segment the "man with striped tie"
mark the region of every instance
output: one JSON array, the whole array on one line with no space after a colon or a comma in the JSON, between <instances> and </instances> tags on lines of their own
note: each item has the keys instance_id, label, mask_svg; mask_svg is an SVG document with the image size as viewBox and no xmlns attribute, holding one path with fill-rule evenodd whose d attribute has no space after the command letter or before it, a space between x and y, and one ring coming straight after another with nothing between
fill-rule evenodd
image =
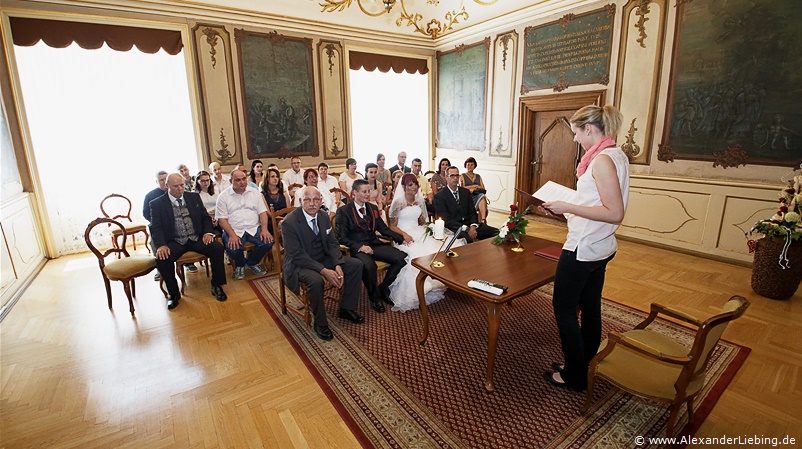
<instances>
[{"instance_id":1,"label":"man with striped tie","mask_svg":"<svg viewBox=\"0 0 802 449\"><path fill-rule=\"evenodd\" d=\"M447 188L441 189L434 198L435 213L445 221L445 227L455 232L463 225L469 226L467 234L463 234L469 244L474 241L493 237L498 234L498 229L478 222L478 215L473 203L472 196L469 190L459 186L459 168L451 166L447 170Z\"/></svg>"}]
</instances>

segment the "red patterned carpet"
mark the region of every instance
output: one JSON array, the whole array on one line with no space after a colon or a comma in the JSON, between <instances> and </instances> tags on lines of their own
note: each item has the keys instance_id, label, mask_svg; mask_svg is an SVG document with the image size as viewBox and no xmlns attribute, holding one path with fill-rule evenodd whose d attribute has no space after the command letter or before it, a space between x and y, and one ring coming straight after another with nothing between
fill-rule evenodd
<instances>
[{"instance_id":1,"label":"red patterned carpet","mask_svg":"<svg viewBox=\"0 0 802 449\"><path fill-rule=\"evenodd\" d=\"M603 382L597 383L595 406L587 418L578 413L585 395L549 386L541 376L553 361L561 360L558 335L552 314L550 285L518 300L504 310L495 369L495 393L487 393L484 388L486 353L486 313L483 305L463 295L448 291L446 298L430 307L430 335L425 347L417 343L421 327L420 312L378 314L369 309L366 297L361 298L359 311L367 320L358 326L336 317L338 291L332 291L326 301L335 340L326 343L318 339L295 314L281 315L276 276L250 281L267 311L275 319L364 447L443 447L492 448L633 447L635 436L664 436L668 409L660 404L621 393ZM715 351L704 390L695 402L695 422L678 433L692 434L703 421L748 354L749 349L723 341ZM626 330L643 320L647 314L605 299L603 303L604 331ZM665 322L657 322L661 330L689 343L693 336L687 329ZM687 419L684 408L677 422L681 426Z\"/></svg>"}]
</instances>

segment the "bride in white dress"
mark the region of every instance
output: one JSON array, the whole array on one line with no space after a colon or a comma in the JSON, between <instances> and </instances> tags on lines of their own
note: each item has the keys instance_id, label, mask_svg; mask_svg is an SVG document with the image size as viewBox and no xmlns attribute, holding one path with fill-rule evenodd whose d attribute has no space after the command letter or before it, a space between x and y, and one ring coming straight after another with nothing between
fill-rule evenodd
<instances>
[{"instance_id":1,"label":"bride in white dress","mask_svg":"<svg viewBox=\"0 0 802 449\"><path fill-rule=\"evenodd\" d=\"M403 312L419 308L419 303L416 288L416 277L420 271L409 263L412 259L437 252L442 242L425 234L425 224L427 215L424 199L419 187L417 176L409 173L402 177L396 190L389 214L390 228L404 236L404 243L395 247L407 253L407 264L398 275L396 280L390 287L390 297L394 303L392 310ZM424 288L427 306L443 298L447 286L440 282L427 277ZM458 239L452 246L456 247L465 243L464 239Z\"/></svg>"}]
</instances>

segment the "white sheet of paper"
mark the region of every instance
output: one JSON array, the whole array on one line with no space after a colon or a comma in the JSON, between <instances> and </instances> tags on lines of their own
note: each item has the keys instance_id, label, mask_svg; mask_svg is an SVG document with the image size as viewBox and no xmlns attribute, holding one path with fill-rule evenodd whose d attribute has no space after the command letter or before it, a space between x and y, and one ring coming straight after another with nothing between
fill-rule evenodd
<instances>
[{"instance_id":1,"label":"white sheet of paper","mask_svg":"<svg viewBox=\"0 0 802 449\"><path fill-rule=\"evenodd\" d=\"M539 188L532 196L546 202L558 201L573 202L576 194L576 191L567 187L551 181L547 181L544 185Z\"/></svg>"}]
</instances>

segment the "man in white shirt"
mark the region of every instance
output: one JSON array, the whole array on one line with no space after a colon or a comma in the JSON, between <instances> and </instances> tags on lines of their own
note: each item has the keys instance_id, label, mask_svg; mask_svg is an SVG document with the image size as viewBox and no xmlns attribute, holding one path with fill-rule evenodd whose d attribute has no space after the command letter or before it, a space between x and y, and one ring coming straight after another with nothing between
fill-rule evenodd
<instances>
[{"instance_id":1,"label":"man in white shirt","mask_svg":"<svg viewBox=\"0 0 802 449\"><path fill-rule=\"evenodd\" d=\"M244 269L247 265L256 275L263 275L267 273L259 264L264 255L273 247L273 237L268 230L268 217L266 204L259 191L249 186L246 173L241 170L234 170L231 175L232 187L221 192L216 204L216 217L218 224L224 231L222 238L228 254L235 263L235 279L240 280L244 278ZM255 246L245 259L243 246L244 242L252 242Z\"/></svg>"},{"instance_id":2,"label":"man in white shirt","mask_svg":"<svg viewBox=\"0 0 802 449\"><path fill-rule=\"evenodd\" d=\"M301 161L299 157L295 156L291 158L291 168L284 172L282 176L282 180L284 184L284 188L288 190L291 195L295 195L297 188L289 189L289 185L295 184L304 185L304 177L303 173L301 169Z\"/></svg>"},{"instance_id":3,"label":"man in white shirt","mask_svg":"<svg viewBox=\"0 0 802 449\"><path fill-rule=\"evenodd\" d=\"M304 173L305 187L299 188L296 192L293 206L298 207L302 207L302 200L304 197L304 192L308 186L318 188L322 201L320 209L329 214L330 219L334 219L336 212L336 203L331 193L324 188L320 188L318 173L315 169L305 169Z\"/></svg>"},{"instance_id":4,"label":"man in white shirt","mask_svg":"<svg viewBox=\"0 0 802 449\"><path fill-rule=\"evenodd\" d=\"M325 190L329 191L333 188L339 188L339 184L338 179L332 176L328 176L329 167L327 163L321 161L318 166L318 173L319 177L318 186L320 191ZM335 199L335 204L340 205L340 197L339 193L335 193L331 195Z\"/></svg>"},{"instance_id":5,"label":"man in white shirt","mask_svg":"<svg viewBox=\"0 0 802 449\"><path fill-rule=\"evenodd\" d=\"M231 186L230 179L223 175L222 168L220 164L216 162L212 162L209 166L209 171L213 174L212 179L215 186L215 191L221 192L227 188Z\"/></svg>"}]
</instances>

